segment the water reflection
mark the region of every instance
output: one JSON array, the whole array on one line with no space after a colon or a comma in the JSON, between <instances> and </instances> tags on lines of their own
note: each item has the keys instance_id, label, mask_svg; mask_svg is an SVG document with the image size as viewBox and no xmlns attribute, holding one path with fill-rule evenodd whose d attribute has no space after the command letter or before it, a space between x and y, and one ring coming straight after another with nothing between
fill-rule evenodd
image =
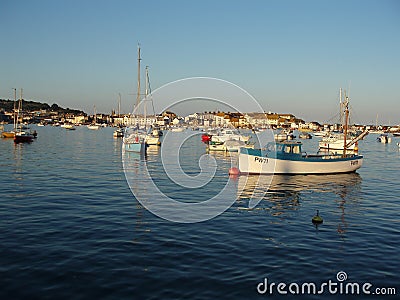
<instances>
[{"instance_id":1,"label":"water reflection","mask_svg":"<svg viewBox=\"0 0 400 300\"><path fill-rule=\"evenodd\" d=\"M261 200L255 209L258 210L269 210L272 216L280 216L291 211L297 211L303 199L320 199L321 194L326 194L328 193L339 196L340 199L338 203L341 214L341 220L338 226L338 233L345 233L347 226L344 216L346 203L357 201L358 197L354 197L354 193L360 189L361 183L361 176L357 173L334 175L282 175L260 176L256 175L252 176L240 176L237 180L237 205L242 209L248 208L250 199L255 198ZM328 196L323 198L329 199L330 197ZM335 196L331 197L335 199Z\"/></svg>"}]
</instances>

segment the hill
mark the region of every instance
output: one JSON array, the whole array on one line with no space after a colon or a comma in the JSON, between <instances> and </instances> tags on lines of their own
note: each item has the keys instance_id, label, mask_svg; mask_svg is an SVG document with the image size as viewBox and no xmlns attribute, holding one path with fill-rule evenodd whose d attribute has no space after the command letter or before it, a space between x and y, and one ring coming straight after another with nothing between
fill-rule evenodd
<instances>
[{"instance_id":1,"label":"hill","mask_svg":"<svg viewBox=\"0 0 400 300\"><path fill-rule=\"evenodd\" d=\"M35 101L32 101L22 100L22 106L25 112L26 111L36 111L43 110L56 112L63 113L69 113L77 115L85 115L84 111L73 109L67 108L63 108L58 105L55 103L50 106L49 104ZM10 100L0 99L0 110L4 110L5 111L10 112L13 110L14 106L14 100Z\"/></svg>"}]
</instances>

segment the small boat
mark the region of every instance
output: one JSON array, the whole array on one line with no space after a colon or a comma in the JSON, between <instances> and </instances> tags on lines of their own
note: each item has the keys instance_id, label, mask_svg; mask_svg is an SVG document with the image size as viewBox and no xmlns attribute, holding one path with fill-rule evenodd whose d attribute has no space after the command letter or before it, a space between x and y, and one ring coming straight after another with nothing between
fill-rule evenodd
<instances>
[{"instance_id":1,"label":"small boat","mask_svg":"<svg viewBox=\"0 0 400 300\"><path fill-rule=\"evenodd\" d=\"M99 125L93 124L89 124L91 125L87 125L87 128L91 130L97 130L101 127Z\"/></svg>"},{"instance_id":2,"label":"small boat","mask_svg":"<svg viewBox=\"0 0 400 300\"><path fill-rule=\"evenodd\" d=\"M377 138L378 143L379 142L382 143L391 143L391 137L386 133L382 134Z\"/></svg>"},{"instance_id":3,"label":"small boat","mask_svg":"<svg viewBox=\"0 0 400 300\"><path fill-rule=\"evenodd\" d=\"M2 133L2 137L5 138L14 138L15 136L15 131L13 130L11 131L3 131Z\"/></svg>"},{"instance_id":4,"label":"small boat","mask_svg":"<svg viewBox=\"0 0 400 300\"><path fill-rule=\"evenodd\" d=\"M301 139L312 139L312 135L310 133L304 132L300 132L299 137Z\"/></svg>"},{"instance_id":5,"label":"small boat","mask_svg":"<svg viewBox=\"0 0 400 300\"><path fill-rule=\"evenodd\" d=\"M16 125L17 131L15 131L14 139L14 143L28 143L32 142L35 137L36 139L37 133L36 131L32 132L34 133L23 130L24 126L18 126L18 120L20 115L20 111L22 115L22 89L21 89L19 102L16 121ZM21 114L21 120L23 119Z\"/></svg>"},{"instance_id":6,"label":"small boat","mask_svg":"<svg viewBox=\"0 0 400 300\"><path fill-rule=\"evenodd\" d=\"M32 142L35 137L34 135L28 132L24 131L20 131L20 132L15 133L14 139L14 143L28 143Z\"/></svg>"},{"instance_id":7,"label":"small boat","mask_svg":"<svg viewBox=\"0 0 400 300\"><path fill-rule=\"evenodd\" d=\"M76 127L74 125L70 124L64 124L64 126L63 127L67 130L76 130Z\"/></svg>"},{"instance_id":8,"label":"small boat","mask_svg":"<svg viewBox=\"0 0 400 300\"><path fill-rule=\"evenodd\" d=\"M329 132L323 131L317 131L313 132L313 135L316 137L323 137L329 134Z\"/></svg>"},{"instance_id":9,"label":"small boat","mask_svg":"<svg viewBox=\"0 0 400 300\"><path fill-rule=\"evenodd\" d=\"M363 160L363 156L354 154L317 154L311 155L301 152L302 143L297 141L285 141L272 145L268 145L266 149L253 149L241 148L239 155L239 172L242 174L324 174L347 173L354 172L362 166Z\"/></svg>"},{"instance_id":10,"label":"small boat","mask_svg":"<svg viewBox=\"0 0 400 300\"><path fill-rule=\"evenodd\" d=\"M117 138L120 137L124 137L124 130L121 128L116 129L113 133L113 136Z\"/></svg>"},{"instance_id":11,"label":"small boat","mask_svg":"<svg viewBox=\"0 0 400 300\"><path fill-rule=\"evenodd\" d=\"M92 124L87 125L87 128L91 130L98 130L100 127L99 123L98 125L97 123L97 119L96 106L94 106L94 120Z\"/></svg>"},{"instance_id":12,"label":"small boat","mask_svg":"<svg viewBox=\"0 0 400 300\"><path fill-rule=\"evenodd\" d=\"M125 130L123 141L123 149L126 151L131 152L135 152L145 154L147 149L148 144L147 146L145 139L146 139L146 132L144 132L136 128L131 127L127 127Z\"/></svg>"},{"instance_id":13,"label":"small boat","mask_svg":"<svg viewBox=\"0 0 400 300\"><path fill-rule=\"evenodd\" d=\"M283 130L275 134L274 135L275 140L278 141L292 140L296 137L291 131Z\"/></svg>"}]
</instances>

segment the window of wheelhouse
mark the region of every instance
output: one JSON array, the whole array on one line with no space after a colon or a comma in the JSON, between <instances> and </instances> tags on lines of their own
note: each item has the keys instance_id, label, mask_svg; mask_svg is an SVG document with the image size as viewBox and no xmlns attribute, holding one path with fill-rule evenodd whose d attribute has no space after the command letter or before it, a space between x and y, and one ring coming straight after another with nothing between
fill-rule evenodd
<instances>
[{"instance_id":1,"label":"window of wheelhouse","mask_svg":"<svg viewBox=\"0 0 400 300\"><path fill-rule=\"evenodd\" d=\"M293 148L293 153L296 154L300 154L301 150L300 152L300 145L294 145Z\"/></svg>"}]
</instances>

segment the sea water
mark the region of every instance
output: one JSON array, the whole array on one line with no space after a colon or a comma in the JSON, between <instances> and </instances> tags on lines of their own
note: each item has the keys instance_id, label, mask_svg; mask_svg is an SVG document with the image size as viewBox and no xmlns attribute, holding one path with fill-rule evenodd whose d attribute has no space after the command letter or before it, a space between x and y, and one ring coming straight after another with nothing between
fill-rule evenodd
<instances>
[{"instance_id":1,"label":"sea water","mask_svg":"<svg viewBox=\"0 0 400 300\"><path fill-rule=\"evenodd\" d=\"M37 127L38 138L30 144L14 144L12 140L0 139L0 295L2 299L248 299L274 297L283 292L308 298L322 296L301 294L301 285L313 282L322 294L336 298L345 292L345 283L371 284L370 292L377 294L376 288L395 288L398 296L400 278L398 253L400 229L400 156L395 137L392 144L376 143L376 135L370 135L358 145L365 158L363 167L353 174L321 176L275 176L271 179L267 176L259 181L254 177L229 177L230 157L221 153L206 154L206 148L198 135L185 141L179 158L184 172L193 177L200 172L199 160L202 156L206 163L215 164L214 176L204 188L183 188L168 177L161 162L162 152L160 148L150 148L146 157L134 157L130 162L138 167L147 166L151 176L164 194L181 202L203 201L219 192L222 186L229 185L232 204L225 212L210 220L194 223L171 222L156 216L134 197L124 173L121 139L113 138L111 127L95 131L82 127L70 132L61 127ZM257 207L249 208L249 201L255 191L262 195ZM316 151L317 139L304 141L307 152ZM318 209L324 223L316 226L310 222ZM157 200L159 196L142 188L141 193L148 199ZM337 291L329 291L329 282L336 285ZM140 186L141 177L134 182Z\"/></svg>"}]
</instances>

